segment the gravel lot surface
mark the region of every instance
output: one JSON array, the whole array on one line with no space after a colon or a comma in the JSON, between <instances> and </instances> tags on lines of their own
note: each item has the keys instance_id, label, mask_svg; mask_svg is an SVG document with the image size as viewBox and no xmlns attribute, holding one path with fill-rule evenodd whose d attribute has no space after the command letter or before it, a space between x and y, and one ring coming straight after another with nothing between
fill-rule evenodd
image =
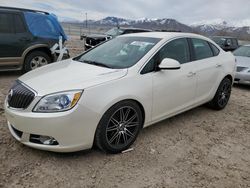
<instances>
[{"instance_id":1,"label":"gravel lot surface","mask_svg":"<svg viewBox=\"0 0 250 188\"><path fill-rule=\"evenodd\" d=\"M182 187L188 187L245 188L250 187L250 86L235 86L233 89L231 99L227 107L221 111L214 111L202 106L177 116L161 122L143 130L133 145L134 150L125 154L109 155L103 153L96 149L68 154L61 154L36 150L24 146L15 140L9 133L4 115L3 106L4 99L12 82L22 74L18 72L0 72L0 187L108 187L171 187L175 188ZM74 54L78 53L81 43L76 41L69 41L70 49Z\"/></svg>"}]
</instances>

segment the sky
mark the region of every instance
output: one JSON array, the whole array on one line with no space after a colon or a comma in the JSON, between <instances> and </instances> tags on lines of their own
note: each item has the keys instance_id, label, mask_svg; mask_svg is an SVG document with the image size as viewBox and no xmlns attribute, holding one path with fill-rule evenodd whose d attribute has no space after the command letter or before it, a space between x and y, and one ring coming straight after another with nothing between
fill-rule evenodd
<instances>
[{"instance_id":1,"label":"sky","mask_svg":"<svg viewBox=\"0 0 250 188\"><path fill-rule=\"evenodd\" d=\"M98 20L108 16L113 16L131 19L152 18L172 18L189 25L195 23L208 20L214 21L219 20L224 20L230 22L250 22L250 0L44 0L40 1L36 0L0 0L0 6L6 6L27 8L43 10L56 14L60 20L69 19L74 19L80 21L84 20L87 12L88 16L88 19Z\"/></svg>"}]
</instances>

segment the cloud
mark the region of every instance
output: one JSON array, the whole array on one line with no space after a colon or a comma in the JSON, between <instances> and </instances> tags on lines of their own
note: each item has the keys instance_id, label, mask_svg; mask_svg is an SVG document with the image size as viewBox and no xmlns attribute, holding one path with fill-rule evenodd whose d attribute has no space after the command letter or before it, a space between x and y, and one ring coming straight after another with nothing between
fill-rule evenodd
<instances>
[{"instance_id":1,"label":"cloud","mask_svg":"<svg viewBox=\"0 0 250 188\"><path fill-rule=\"evenodd\" d=\"M1 6L11 6L36 9L52 12L62 18L66 17L79 20L85 20L85 14L87 11L89 19L99 19L108 16L115 16L134 19L145 17L150 18L173 18L185 23L189 24L203 20L222 19L228 21L240 21L250 19L250 0L240 0L236 1L230 0L189 0L187 1L181 0L128 0L124 1L120 0L87 0L45 0L41 1L35 0L0 0Z\"/></svg>"}]
</instances>

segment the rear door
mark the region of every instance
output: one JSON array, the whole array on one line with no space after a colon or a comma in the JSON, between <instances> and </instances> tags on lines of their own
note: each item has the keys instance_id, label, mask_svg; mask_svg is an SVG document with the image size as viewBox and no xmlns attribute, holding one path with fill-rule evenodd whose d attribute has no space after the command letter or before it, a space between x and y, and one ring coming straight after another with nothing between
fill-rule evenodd
<instances>
[{"instance_id":1,"label":"rear door","mask_svg":"<svg viewBox=\"0 0 250 188\"><path fill-rule=\"evenodd\" d=\"M0 12L0 58L12 57L14 54L14 49L13 45L14 41L13 39L14 35L14 30L13 25L14 27L13 20L13 15L8 13L2 12Z\"/></svg>"},{"instance_id":2,"label":"rear door","mask_svg":"<svg viewBox=\"0 0 250 188\"><path fill-rule=\"evenodd\" d=\"M32 34L29 31L26 25L25 19L23 15L23 14L19 13L21 14L16 13L18 14L13 14L14 24L14 30L15 34L14 39L16 41L14 45L16 50L13 52L15 53L14 55L18 57L21 57L23 53L31 44L31 42L33 38Z\"/></svg>"},{"instance_id":3,"label":"rear door","mask_svg":"<svg viewBox=\"0 0 250 188\"><path fill-rule=\"evenodd\" d=\"M196 73L197 79L196 102L199 103L203 101L207 101L212 95L213 97L214 90L217 88L220 77L222 66L222 62L218 62L218 60L217 56L220 52L218 48L211 43L210 44L207 40L192 38L194 39L190 39L191 44L192 44L194 56L194 60L193 64L195 73Z\"/></svg>"}]
</instances>

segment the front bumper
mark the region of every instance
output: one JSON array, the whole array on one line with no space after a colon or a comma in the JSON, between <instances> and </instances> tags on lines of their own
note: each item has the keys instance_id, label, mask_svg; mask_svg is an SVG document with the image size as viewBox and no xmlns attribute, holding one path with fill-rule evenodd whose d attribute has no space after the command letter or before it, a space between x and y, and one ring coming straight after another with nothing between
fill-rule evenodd
<instances>
[{"instance_id":1,"label":"front bumper","mask_svg":"<svg viewBox=\"0 0 250 188\"><path fill-rule=\"evenodd\" d=\"M235 79L234 81L237 83L242 84L250 84L250 73L248 72L236 72Z\"/></svg>"},{"instance_id":2,"label":"front bumper","mask_svg":"<svg viewBox=\"0 0 250 188\"><path fill-rule=\"evenodd\" d=\"M96 127L97 127L100 117L100 115L79 104L76 107L69 111L57 113L36 113L29 111L24 111L12 109L8 107L5 102L5 113L7 120L9 129L12 135L19 141L24 144L33 148L57 152L71 152L88 149L92 147L94 139ZM48 145L35 143L31 141L31 135L37 135L53 137L58 143L58 145Z\"/></svg>"}]
</instances>

